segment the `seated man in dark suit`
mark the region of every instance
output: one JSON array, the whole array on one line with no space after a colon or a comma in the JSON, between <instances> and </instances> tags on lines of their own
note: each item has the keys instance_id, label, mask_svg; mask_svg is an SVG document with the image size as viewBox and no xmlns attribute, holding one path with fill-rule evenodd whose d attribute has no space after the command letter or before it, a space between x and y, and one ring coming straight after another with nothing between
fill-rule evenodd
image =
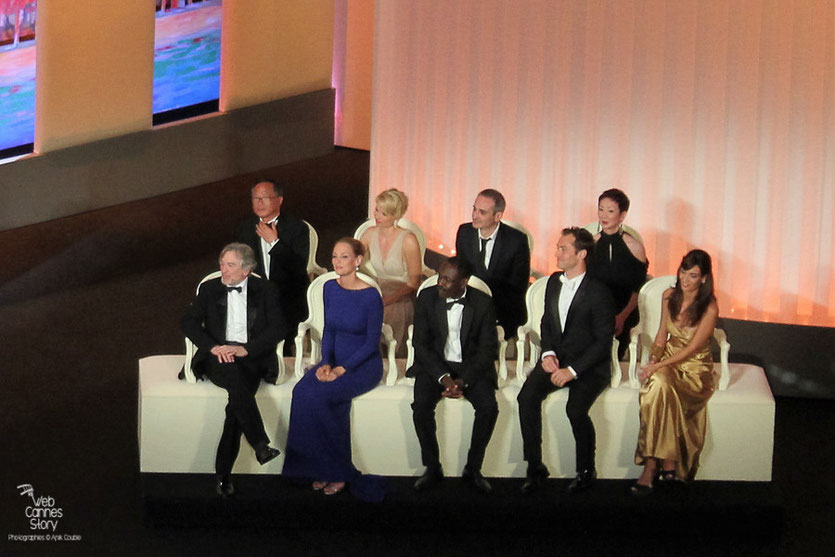
<instances>
[{"instance_id":1,"label":"seated man in dark suit","mask_svg":"<svg viewBox=\"0 0 835 557\"><path fill-rule=\"evenodd\" d=\"M526 234L500 221L507 204L502 194L494 189L486 189L479 193L473 205L472 222L460 225L456 237L456 255L467 260L474 268L473 274L487 283L492 292L499 324L503 327L506 340L515 337L519 326L526 321L525 293L528 286L530 273L530 254Z\"/></svg>"},{"instance_id":2,"label":"seated man in dark suit","mask_svg":"<svg viewBox=\"0 0 835 557\"><path fill-rule=\"evenodd\" d=\"M589 487L596 477L595 464L595 430L589 414L591 406L610 381L610 355L614 325L614 304L610 291L605 285L586 275L586 262L594 248L594 239L588 231L575 227L564 229L557 245L557 264L564 272L552 274L546 286L545 307L541 325L542 358L527 378L518 396L519 411L525 459L528 463L527 477L521 491L528 494L541 486L549 472L542 462L541 445L542 431L541 404L549 394L563 387L570 388L566 409L576 443L576 476L569 486L569 493L577 493Z\"/></svg>"},{"instance_id":3,"label":"seated man in dark suit","mask_svg":"<svg viewBox=\"0 0 835 557\"><path fill-rule=\"evenodd\" d=\"M251 188L251 201L254 215L241 222L235 232L235 240L250 246L255 253L257 264L254 272L278 286L279 294L278 302L287 323L285 334L285 354L289 355L300 322L307 318L306 290L310 282L306 271L310 244L308 227L302 220L281 211L284 198L282 187L270 180L260 180ZM273 383L275 378L268 378Z\"/></svg>"},{"instance_id":4,"label":"seated man in dark suit","mask_svg":"<svg viewBox=\"0 0 835 557\"><path fill-rule=\"evenodd\" d=\"M181 320L181 330L198 347L192 362L192 369L198 378L206 376L216 385L228 391L228 400L224 424L216 455L217 491L223 498L232 495L234 491L230 478L231 471L239 451L241 433L254 449L258 463L264 464L277 456L279 451L269 446L269 440L254 397L262 377L277 376L278 366L276 347L286 328L277 302L278 292L274 285L250 274L256 264L253 252L246 244L234 243L228 245L222 250L219 263L222 277L202 283L197 296Z\"/></svg>"},{"instance_id":5,"label":"seated man in dark suit","mask_svg":"<svg viewBox=\"0 0 835 557\"><path fill-rule=\"evenodd\" d=\"M453 257L442 264L439 271L438 285L424 290L417 299L415 310L413 344L415 352L415 362L406 375L415 378L413 410L413 419L426 470L414 485L416 490L424 490L438 483L443 476L436 433L435 408L441 397L456 398L464 397L475 407L475 417L467 464L461 477L482 493L488 493L493 489L480 473L484 455L498 416L498 407L495 395L497 376L494 364L498 348L495 311L491 297L473 288L467 288L467 281L473 271L465 259Z\"/></svg>"}]
</instances>

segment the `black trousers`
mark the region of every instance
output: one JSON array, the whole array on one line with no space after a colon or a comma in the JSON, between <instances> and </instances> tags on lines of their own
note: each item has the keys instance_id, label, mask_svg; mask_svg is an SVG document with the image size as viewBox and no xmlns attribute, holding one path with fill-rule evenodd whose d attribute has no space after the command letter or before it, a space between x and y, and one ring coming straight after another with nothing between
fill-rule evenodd
<instances>
[{"instance_id":1,"label":"black trousers","mask_svg":"<svg viewBox=\"0 0 835 557\"><path fill-rule=\"evenodd\" d=\"M601 375L587 374L578 377L565 385L569 390L566 412L574 434L576 449L576 469L578 473L595 469L595 429L589 414L590 408L609 382L609 377ZM550 381L550 375L543 370L540 362L528 376L517 398L523 442L524 457L530 467L538 465L542 462L542 403L549 394L559 389Z\"/></svg>"},{"instance_id":2,"label":"black trousers","mask_svg":"<svg viewBox=\"0 0 835 557\"><path fill-rule=\"evenodd\" d=\"M213 356L207 366L207 377L216 385L226 390L228 394L228 402L226 408L223 429L218 446L215 465L217 475L222 476L229 475L239 452L241 433L245 436L249 444L254 448L269 442L255 398L260 382L260 376L256 368L246 365L246 360L229 363L220 363Z\"/></svg>"},{"instance_id":3,"label":"black trousers","mask_svg":"<svg viewBox=\"0 0 835 557\"><path fill-rule=\"evenodd\" d=\"M445 388L435 380L422 372L415 377L413 412L413 420L417 436L421 447L422 461L426 467L440 467L439 449L436 432L435 410ZM498 408L494 388L490 381L482 380L463 390L464 396L474 407L475 415L471 440L466 466L473 471L480 471L487 446L492 435L498 417Z\"/></svg>"}]
</instances>

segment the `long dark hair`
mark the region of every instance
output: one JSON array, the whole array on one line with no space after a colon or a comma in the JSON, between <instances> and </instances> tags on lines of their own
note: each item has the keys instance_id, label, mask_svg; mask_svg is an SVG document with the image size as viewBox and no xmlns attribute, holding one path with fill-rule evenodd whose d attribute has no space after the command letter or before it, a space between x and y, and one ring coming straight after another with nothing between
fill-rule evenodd
<instances>
[{"instance_id":1,"label":"long dark hair","mask_svg":"<svg viewBox=\"0 0 835 557\"><path fill-rule=\"evenodd\" d=\"M704 280L700 285L694 301L686 311L685 324L694 325L701 320L710 304L716 300L714 293L714 280L712 272L712 263L710 255L704 251L697 248L687 253L683 258L679 267L679 271L686 271L695 267L699 268ZM677 321L683 300L683 292L679 280L677 280L672 294L669 299L669 306L670 316L673 321Z\"/></svg>"}]
</instances>

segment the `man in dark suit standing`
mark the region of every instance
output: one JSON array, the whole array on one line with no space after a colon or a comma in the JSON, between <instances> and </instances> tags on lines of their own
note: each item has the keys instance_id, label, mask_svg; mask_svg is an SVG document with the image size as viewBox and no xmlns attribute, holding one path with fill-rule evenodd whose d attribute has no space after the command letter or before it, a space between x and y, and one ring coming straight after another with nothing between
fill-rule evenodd
<instances>
[{"instance_id":1,"label":"man in dark suit standing","mask_svg":"<svg viewBox=\"0 0 835 557\"><path fill-rule=\"evenodd\" d=\"M286 328L277 302L278 292L274 285L250 274L256 263L253 251L246 244L234 243L223 248L219 260L221 277L205 282L200 286L197 297L188 308L181 321L182 332L198 347L192 362L192 369L198 378L206 376L216 385L228 391L228 400L224 424L216 455L217 491L223 498L232 495L234 491L230 478L231 471L239 451L241 433L254 449L258 463L264 464L277 456L279 451L271 447L254 397L262 377L276 376L278 367L276 347Z\"/></svg>"},{"instance_id":2,"label":"man in dark suit standing","mask_svg":"<svg viewBox=\"0 0 835 557\"><path fill-rule=\"evenodd\" d=\"M614 323L614 303L610 292L605 285L586 275L586 262L594 248L594 240L590 233L582 228L573 227L564 229L557 245L557 264L564 272L552 274L547 284L545 296L545 308L541 324L542 358L527 378L518 396L520 419L525 459L528 463L527 476L521 491L529 493L541 486L549 472L542 462L541 448L542 432L541 404L551 392L564 387L570 388L566 409L576 443L576 476L569 485L569 494L577 493L589 487L596 478L595 461L595 430L589 414L591 406L610 381L610 355Z\"/></svg>"},{"instance_id":3,"label":"man in dark suit standing","mask_svg":"<svg viewBox=\"0 0 835 557\"><path fill-rule=\"evenodd\" d=\"M285 334L285 354L289 354L297 331L298 324L307 317L306 290L310 282L306 271L309 249L309 229L303 221L291 215L281 212L284 196L282 187L271 180L259 180L251 189L251 201L254 215L239 224L235 233L235 240L250 246L255 253L257 264L254 272L278 286L279 294L278 302L288 325Z\"/></svg>"},{"instance_id":4,"label":"man in dark suit standing","mask_svg":"<svg viewBox=\"0 0 835 557\"><path fill-rule=\"evenodd\" d=\"M495 311L490 297L474 288L466 288L472 269L465 259L454 257L441 264L437 286L425 289L418 297L415 309L413 344L415 352L415 362L406 375L415 378L413 410L413 419L426 470L414 485L416 491L424 490L438 483L443 476L436 433L435 409L441 397L454 398L465 397L475 408L475 418L467 463L462 475L463 479L482 493L488 493L493 489L480 472L484 455L498 416L498 406L496 401L497 377L494 362L498 348Z\"/></svg>"},{"instance_id":5,"label":"man in dark suit standing","mask_svg":"<svg viewBox=\"0 0 835 557\"><path fill-rule=\"evenodd\" d=\"M478 194L473 205L472 222L460 225L456 237L456 254L469 262L474 269L473 274L486 282L491 289L499 324L503 327L506 339L515 337L519 326L526 321L525 293L529 282L530 270L530 252L526 234L500 221L507 204L502 194L494 189L485 189Z\"/></svg>"}]
</instances>

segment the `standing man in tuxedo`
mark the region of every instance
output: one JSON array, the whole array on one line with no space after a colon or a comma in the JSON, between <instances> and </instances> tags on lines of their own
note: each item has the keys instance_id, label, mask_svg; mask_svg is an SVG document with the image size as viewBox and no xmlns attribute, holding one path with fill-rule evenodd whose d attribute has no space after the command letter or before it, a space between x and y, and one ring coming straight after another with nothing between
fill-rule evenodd
<instances>
[{"instance_id":1,"label":"standing man in tuxedo","mask_svg":"<svg viewBox=\"0 0 835 557\"><path fill-rule=\"evenodd\" d=\"M591 406L610 381L610 355L614 324L614 304L610 291L605 285L586 275L586 263L595 247L592 234L582 228L574 227L564 229L557 245L557 262L563 272L551 275L546 287L544 312L541 323L542 358L527 378L518 396L519 411L525 459L528 463L526 480L521 490L527 494L539 488L549 473L542 461L541 447L542 435L542 403L549 394L560 388L569 388L566 410L576 443L576 475L567 489L572 495L586 489L596 480L595 460L595 430L589 414Z\"/></svg>"},{"instance_id":2,"label":"standing man in tuxedo","mask_svg":"<svg viewBox=\"0 0 835 557\"><path fill-rule=\"evenodd\" d=\"M530 275L530 252L526 235L522 232L501 222L501 218L506 207L505 197L495 189L485 189L478 194L473 205L472 222L460 225L456 237L456 254L470 263L474 270L473 274L486 282L491 289L499 324L503 327L506 339L515 337L519 326L526 321L525 295Z\"/></svg>"},{"instance_id":3,"label":"standing man in tuxedo","mask_svg":"<svg viewBox=\"0 0 835 557\"><path fill-rule=\"evenodd\" d=\"M436 485L443 476L436 433L435 409L441 397L454 398L465 397L475 408L475 418L467 463L462 475L463 479L480 492L487 494L493 489L481 473L482 462L498 416L498 407L495 394L497 387L497 376L494 362L498 347L495 310L490 296L473 288L467 288L467 282L472 273L469 263L464 258L454 257L441 264L437 286L425 289L418 297L415 309L413 344L415 352L415 363L407 372L407 376L415 378L413 410L413 419L426 471L413 485L418 492Z\"/></svg>"},{"instance_id":4,"label":"standing man in tuxedo","mask_svg":"<svg viewBox=\"0 0 835 557\"><path fill-rule=\"evenodd\" d=\"M197 351L190 365L198 379L207 376L211 382L229 392L225 420L216 455L217 492L225 498L235 493L229 476L238 454L242 432L253 448L258 462L263 465L280 454L278 449L271 448L255 398L262 377L273 377L277 375L278 366L276 347L286 328L277 302L278 292L274 285L250 274L256 263L254 253L248 245L233 242L222 249L219 260L221 277L207 281L200 286L197 297L188 308L181 321L182 332L196 345Z\"/></svg>"},{"instance_id":5,"label":"standing man in tuxedo","mask_svg":"<svg viewBox=\"0 0 835 557\"><path fill-rule=\"evenodd\" d=\"M254 272L278 286L279 294L278 302L288 325L285 332L285 354L289 354L297 332L298 324L307 317L306 290L310 282L306 271L309 249L309 229L302 220L280 211L284 200L283 188L275 182L264 179L258 181L251 189L251 201L254 215L241 222L235 231L235 240L250 246L255 254L257 262Z\"/></svg>"}]
</instances>

